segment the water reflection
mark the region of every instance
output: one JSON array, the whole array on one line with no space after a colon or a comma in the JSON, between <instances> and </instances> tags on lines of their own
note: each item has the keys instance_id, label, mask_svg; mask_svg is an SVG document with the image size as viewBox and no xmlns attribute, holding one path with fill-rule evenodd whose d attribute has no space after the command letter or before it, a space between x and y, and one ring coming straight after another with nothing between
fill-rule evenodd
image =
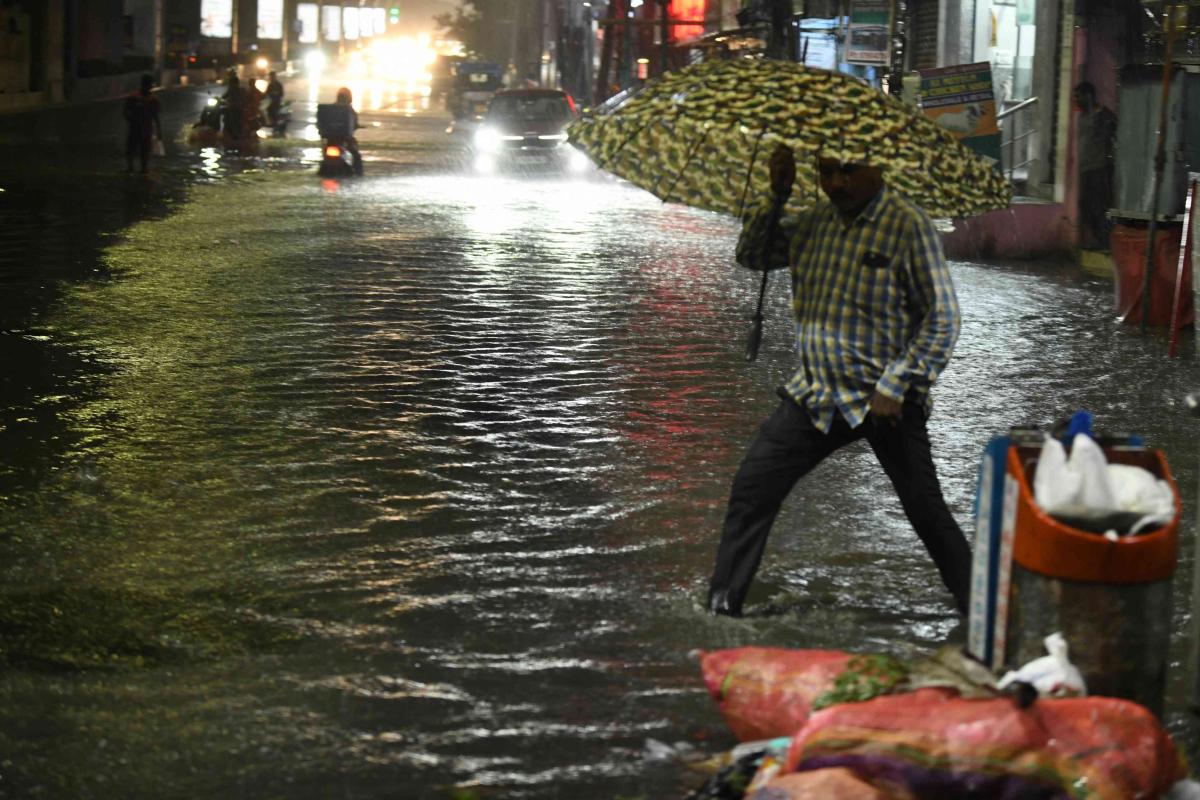
<instances>
[{"instance_id":1,"label":"water reflection","mask_svg":"<svg viewBox=\"0 0 1200 800\"><path fill-rule=\"evenodd\" d=\"M206 147L200 150L201 171L210 176L215 177L221 174L221 153L216 147Z\"/></svg>"}]
</instances>

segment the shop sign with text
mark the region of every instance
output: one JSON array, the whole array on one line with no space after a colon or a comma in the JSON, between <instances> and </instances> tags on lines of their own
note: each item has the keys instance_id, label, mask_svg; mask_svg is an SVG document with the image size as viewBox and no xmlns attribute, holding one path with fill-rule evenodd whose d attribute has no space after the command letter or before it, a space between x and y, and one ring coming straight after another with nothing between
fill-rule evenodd
<instances>
[{"instance_id":1,"label":"shop sign with text","mask_svg":"<svg viewBox=\"0 0 1200 800\"><path fill-rule=\"evenodd\" d=\"M853 0L850 4L848 20L848 33L845 59L847 63L879 66L888 64L890 60L890 50L892 15L892 0Z\"/></svg>"},{"instance_id":2,"label":"shop sign with text","mask_svg":"<svg viewBox=\"0 0 1200 800\"><path fill-rule=\"evenodd\" d=\"M921 105L925 115L949 131L974 151L996 162L1000 160L1000 134L997 121L990 64L986 62L920 70L920 92Z\"/></svg>"}]
</instances>

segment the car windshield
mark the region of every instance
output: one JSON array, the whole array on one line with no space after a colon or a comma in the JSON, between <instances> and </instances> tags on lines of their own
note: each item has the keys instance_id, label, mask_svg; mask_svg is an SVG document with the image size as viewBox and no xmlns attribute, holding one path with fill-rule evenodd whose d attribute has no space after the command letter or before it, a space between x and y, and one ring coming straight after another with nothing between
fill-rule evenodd
<instances>
[{"instance_id":1,"label":"car windshield","mask_svg":"<svg viewBox=\"0 0 1200 800\"><path fill-rule=\"evenodd\" d=\"M572 117L571 110L565 96L535 96L531 97L509 96L496 96L492 101L488 116L495 119L567 121Z\"/></svg>"}]
</instances>

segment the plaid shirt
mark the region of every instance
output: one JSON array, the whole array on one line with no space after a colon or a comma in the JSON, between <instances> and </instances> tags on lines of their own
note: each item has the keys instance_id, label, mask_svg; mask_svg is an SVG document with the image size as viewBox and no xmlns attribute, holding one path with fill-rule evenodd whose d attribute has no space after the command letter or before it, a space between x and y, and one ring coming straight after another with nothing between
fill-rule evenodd
<instances>
[{"instance_id":1,"label":"plaid shirt","mask_svg":"<svg viewBox=\"0 0 1200 800\"><path fill-rule=\"evenodd\" d=\"M807 409L817 428L828 433L837 412L854 428L868 415L870 398L876 390L892 400L916 399L929 408L929 388L949 360L959 332L959 308L938 235L924 211L885 187L852 222L846 223L832 204L824 203L806 212L798 219L780 221L773 203L747 215L737 247L737 262L752 269L771 269L790 265L800 367L783 388L796 402Z\"/></svg>"}]
</instances>

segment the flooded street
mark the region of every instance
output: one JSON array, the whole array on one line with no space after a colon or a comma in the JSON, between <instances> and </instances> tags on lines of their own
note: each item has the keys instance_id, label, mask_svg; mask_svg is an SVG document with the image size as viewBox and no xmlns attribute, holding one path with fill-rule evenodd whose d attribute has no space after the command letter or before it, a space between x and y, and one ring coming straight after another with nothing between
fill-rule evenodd
<instances>
[{"instance_id":1,"label":"flooded street","mask_svg":"<svg viewBox=\"0 0 1200 800\"><path fill-rule=\"evenodd\" d=\"M127 176L112 144L59 142L31 159L8 158L22 147L13 133L0 160L0 447L0 797L444 798L463 788L482 798L679 798L704 779L680 764L646 759L647 738L720 752L734 743L702 685L692 649L755 644L920 655L963 633L937 575L865 443L831 458L795 491L779 517L745 620L710 619L702 608L730 480L742 453L794 362L784 280L774 277L760 361L742 358L758 279L734 264L735 220L674 205L601 175L477 175L442 111L363 91L365 178L323 182L306 158L302 127L255 158L233 159L177 141L149 177ZM1189 419L1182 398L1200 387L1194 346L1168 361L1166 337L1113 324L1111 284L1064 265L952 263L964 320L955 358L937 385L930 434L948 504L970 537L977 466L985 442L1015 424L1048 424L1086 407L1103 430L1132 430L1165 450L1185 501L1168 722L1186 743L1194 739L1182 659L1188 620L1200 420ZM170 107L185 122L202 101L193 91Z\"/></svg>"}]
</instances>

